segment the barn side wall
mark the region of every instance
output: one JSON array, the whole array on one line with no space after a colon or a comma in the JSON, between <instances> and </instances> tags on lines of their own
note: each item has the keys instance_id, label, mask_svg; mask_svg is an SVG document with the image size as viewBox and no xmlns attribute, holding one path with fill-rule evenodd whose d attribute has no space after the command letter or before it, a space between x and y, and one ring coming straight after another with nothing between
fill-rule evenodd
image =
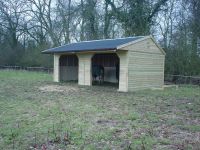
<instances>
[{"instance_id":1,"label":"barn side wall","mask_svg":"<svg viewBox=\"0 0 200 150\"><path fill-rule=\"evenodd\" d=\"M97 53L93 55L92 60L92 67L93 65L92 70L94 66L103 66L104 68L104 81L107 82L114 83L118 83L117 75L117 71L116 66L119 65L119 58L115 52L111 52L113 53Z\"/></svg>"},{"instance_id":2,"label":"barn side wall","mask_svg":"<svg viewBox=\"0 0 200 150\"><path fill-rule=\"evenodd\" d=\"M153 88L162 88L164 84L164 69L165 55L152 40L151 38L145 40L126 47L127 48L124 49L129 50L128 55L129 59L128 60L128 90L131 91Z\"/></svg>"},{"instance_id":3,"label":"barn side wall","mask_svg":"<svg viewBox=\"0 0 200 150\"><path fill-rule=\"evenodd\" d=\"M104 81L113 83L117 83L118 82L116 78L116 67L104 67Z\"/></svg>"},{"instance_id":4,"label":"barn side wall","mask_svg":"<svg viewBox=\"0 0 200 150\"><path fill-rule=\"evenodd\" d=\"M77 67L71 66L60 66L60 81L74 81L78 80L78 65Z\"/></svg>"},{"instance_id":5,"label":"barn side wall","mask_svg":"<svg viewBox=\"0 0 200 150\"><path fill-rule=\"evenodd\" d=\"M60 69L60 81L78 81L78 57L75 55L70 54L68 55L64 54L66 55L61 55L60 58L60 67L59 65Z\"/></svg>"}]
</instances>

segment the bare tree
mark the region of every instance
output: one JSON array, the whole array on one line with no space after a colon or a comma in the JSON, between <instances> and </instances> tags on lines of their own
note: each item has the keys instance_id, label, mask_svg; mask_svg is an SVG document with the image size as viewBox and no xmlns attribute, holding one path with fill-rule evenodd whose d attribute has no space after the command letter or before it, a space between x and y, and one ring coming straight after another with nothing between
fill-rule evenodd
<instances>
[{"instance_id":1,"label":"bare tree","mask_svg":"<svg viewBox=\"0 0 200 150\"><path fill-rule=\"evenodd\" d=\"M8 62L11 64L13 64L17 62L23 54L24 50L20 42L20 38L24 33L23 27L25 22L25 15L26 11L25 6L25 0L19 0L21 1L15 0L11 0L5 1L1 0L0 3L0 25L2 38L4 39L3 45L4 43L4 47L2 50L7 51L3 57L8 56ZM5 48L6 46L6 50Z\"/></svg>"},{"instance_id":2,"label":"bare tree","mask_svg":"<svg viewBox=\"0 0 200 150\"><path fill-rule=\"evenodd\" d=\"M71 0L58 0L57 8L58 14L61 18L61 24L62 28L63 32L62 30L62 36L63 34L64 38L65 43L70 43L70 23L72 19L72 13L73 13L72 11Z\"/></svg>"},{"instance_id":3,"label":"bare tree","mask_svg":"<svg viewBox=\"0 0 200 150\"><path fill-rule=\"evenodd\" d=\"M31 24L36 24L33 26L42 33L43 33L43 30L45 30L49 36L54 46L56 46L60 45L60 41L62 32L60 28L59 29L60 23L61 22L57 22L55 13L55 9L52 5L52 0L27 0L29 1L29 5L30 11L32 14L32 19L33 23ZM45 34L41 34L42 37Z\"/></svg>"},{"instance_id":4,"label":"bare tree","mask_svg":"<svg viewBox=\"0 0 200 150\"><path fill-rule=\"evenodd\" d=\"M25 1L11 0L6 1L1 0L0 3L0 24L1 28L6 32L2 32L9 42L11 47L14 48L17 46L19 37L24 33L23 31L24 19L25 21L24 16L25 18L24 14L26 11L24 7Z\"/></svg>"},{"instance_id":5,"label":"bare tree","mask_svg":"<svg viewBox=\"0 0 200 150\"><path fill-rule=\"evenodd\" d=\"M133 35L144 35L149 34L150 30L150 26L152 25L153 21L153 20L156 15L160 10L161 6L165 4L168 0L160 0L156 3L155 4L150 1L140 0L131 0L123 1L123 3L118 8L115 4L115 3L110 0L105 0L112 8L113 11L116 17L122 24L124 31L125 29L125 34L126 36ZM153 4L155 5L150 5Z\"/></svg>"},{"instance_id":6,"label":"bare tree","mask_svg":"<svg viewBox=\"0 0 200 150\"><path fill-rule=\"evenodd\" d=\"M156 25L153 27L160 31L161 35L159 33L159 36L162 36L162 40L163 42L162 44L164 47L166 49L170 47L173 39L173 34L175 30L175 27L177 24L175 17L176 18L178 17L176 13L178 11L176 7L176 6L180 4L180 1L170 0L165 4L167 5L163 6L163 10L161 11L157 17L157 25Z\"/></svg>"}]
</instances>

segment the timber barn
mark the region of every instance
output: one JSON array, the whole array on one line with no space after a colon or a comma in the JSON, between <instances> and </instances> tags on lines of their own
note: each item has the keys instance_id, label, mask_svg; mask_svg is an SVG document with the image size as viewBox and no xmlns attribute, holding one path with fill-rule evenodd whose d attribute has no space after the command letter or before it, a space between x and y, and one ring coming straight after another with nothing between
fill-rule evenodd
<instances>
[{"instance_id":1,"label":"timber barn","mask_svg":"<svg viewBox=\"0 0 200 150\"><path fill-rule=\"evenodd\" d=\"M73 43L58 47L49 49L42 52L48 54L54 54L54 70L53 77L55 82L66 81L78 81L78 84L81 85L91 86L97 81L104 83L114 83L118 85L118 91L126 92L152 88L163 88L164 82L164 75L165 53L163 49L156 43L152 36L138 36L134 37L130 37L117 39L106 39L102 40L86 41L75 43Z\"/></svg>"}]
</instances>

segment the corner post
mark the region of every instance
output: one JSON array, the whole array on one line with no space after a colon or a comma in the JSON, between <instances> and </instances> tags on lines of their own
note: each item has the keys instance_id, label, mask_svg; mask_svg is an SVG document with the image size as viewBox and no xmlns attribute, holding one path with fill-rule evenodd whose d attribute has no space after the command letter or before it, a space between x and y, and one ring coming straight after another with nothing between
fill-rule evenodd
<instances>
[{"instance_id":1,"label":"corner post","mask_svg":"<svg viewBox=\"0 0 200 150\"><path fill-rule=\"evenodd\" d=\"M119 90L117 91L124 92L128 92L128 52L117 52L117 54L120 60L120 64L119 67L120 65L119 70L120 68L119 75Z\"/></svg>"}]
</instances>

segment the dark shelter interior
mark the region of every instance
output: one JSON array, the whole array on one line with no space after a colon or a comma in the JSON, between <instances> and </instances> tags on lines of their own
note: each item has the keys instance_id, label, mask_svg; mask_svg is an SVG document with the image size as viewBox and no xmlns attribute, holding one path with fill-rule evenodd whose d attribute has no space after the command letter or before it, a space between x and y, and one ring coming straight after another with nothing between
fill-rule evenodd
<instances>
[{"instance_id":1,"label":"dark shelter interior","mask_svg":"<svg viewBox=\"0 0 200 150\"><path fill-rule=\"evenodd\" d=\"M118 86L119 78L119 63L120 65L119 57L114 53L106 53L102 54L95 54L92 58L92 78L93 84L104 84L108 83L117 84Z\"/></svg>"}]
</instances>

